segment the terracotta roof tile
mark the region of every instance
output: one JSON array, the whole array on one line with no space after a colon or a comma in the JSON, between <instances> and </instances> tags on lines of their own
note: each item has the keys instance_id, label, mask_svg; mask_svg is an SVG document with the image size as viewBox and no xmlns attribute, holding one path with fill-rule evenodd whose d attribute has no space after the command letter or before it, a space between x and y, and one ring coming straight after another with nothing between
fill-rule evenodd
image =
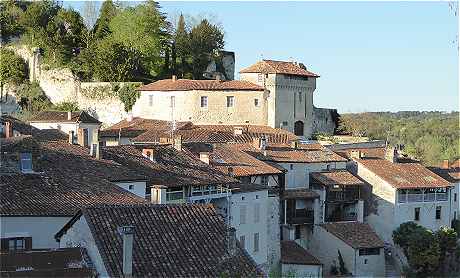
<instances>
[{"instance_id":1,"label":"terracotta roof tile","mask_svg":"<svg viewBox=\"0 0 460 278\"><path fill-rule=\"evenodd\" d=\"M112 277L122 276L122 240L117 231L117 227L129 225L134 226L133 267L133 277L218 277L223 275L231 277L241 277L256 276L257 272L255 264L243 250L237 247L235 256L229 256L227 251L226 226L221 216L217 214L212 205L117 205L113 206L101 206L86 208L82 213L87 221L108 273Z\"/></svg>"},{"instance_id":2,"label":"terracotta roof tile","mask_svg":"<svg viewBox=\"0 0 460 278\"><path fill-rule=\"evenodd\" d=\"M344 186L351 185L364 185L365 183L351 173L346 170L335 170L337 171L319 172L311 173L310 175L314 180L323 185L329 186L332 185L340 185Z\"/></svg>"},{"instance_id":3,"label":"terracotta roof tile","mask_svg":"<svg viewBox=\"0 0 460 278\"><path fill-rule=\"evenodd\" d=\"M236 90L243 91L247 90L254 91L262 91L265 89L262 87L247 81L232 80L228 81L208 80L199 80L179 79L175 81L171 79L164 79L143 86L138 89L138 91L188 91L195 90L218 91Z\"/></svg>"},{"instance_id":4,"label":"terracotta roof tile","mask_svg":"<svg viewBox=\"0 0 460 278\"><path fill-rule=\"evenodd\" d=\"M68 112L56 111L42 111L32 117L28 122L71 122L76 123L76 122L100 124L100 122L85 111L71 112L71 120L68 119Z\"/></svg>"},{"instance_id":5,"label":"terracotta roof tile","mask_svg":"<svg viewBox=\"0 0 460 278\"><path fill-rule=\"evenodd\" d=\"M366 248L374 248L383 247L384 243L378 236L369 224L358 222L333 222L320 224L320 226L333 235L343 241L347 244L355 249Z\"/></svg>"},{"instance_id":6,"label":"terracotta roof tile","mask_svg":"<svg viewBox=\"0 0 460 278\"><path fill-rule=\"evenodd\" d=\"M312 265L323 265L317 258L312 255L306 250L299 245L294 241L283 240L281 243L281 263L284 264Z\"/></svg>"},{"instance_id":7,"label":"terracotta roof tile","mask_svg":"<svg viewBox=\"0 0 460 278\"><path fill-rule=\"evenodd\" d=\"M434 173L419 163L393 163L384 159L355 159L357 162L387 182L392 186L396 188L418 188L441 187L446 187L450 186L450 183Z\"/></svg>"},{"instance_id":8,"label":"terracotta roof tile","mask_svg":"<svg viewBox=\"0 0 460 278\"><path fill-rule=\"evenodd\" d=\"M318 77L320 76L307 70L299 65L297 65L293 62L278 61L270 60L262 60L251 66L240 71L240 73L254 73L275 74L273 73L279 74L283 74L303 76L310 77Z\"/></svg>"},{"instance_id":9,"label":"terracotta roof tile","mask_svg":"<svg viewBox=\"0 0 460 278\"><path fill-rule=\"evenodd\" d=\"M335 152L345 158L350 159L351 159L351 153L354 151L360 151L363 157L370 158L382 158L382 160L385 156L385 147L377 147L375 148L352 148L341 150L335 150Z\"/></svg>"}]
</instances>

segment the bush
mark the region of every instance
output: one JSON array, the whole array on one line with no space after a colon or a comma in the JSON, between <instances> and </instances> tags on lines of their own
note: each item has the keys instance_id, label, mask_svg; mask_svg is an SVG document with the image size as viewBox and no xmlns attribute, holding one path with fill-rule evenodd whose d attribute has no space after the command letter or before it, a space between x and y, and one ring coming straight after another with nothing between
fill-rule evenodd
<instances>
[{"instance_id":1,"label":"bush","mask_svg":"<svg viewBox=\"0 0 460 278\"><path fill-rule=\"evenodd\" d=\"M137 85L133 84L127 84L118 89L118 96L120 100L124 103L124 107L126 112L129 112L132 108L136 101L139 97L140 95L138 91L136 91Z\"/></svg>"},{"instance_id":2,"label":"bush","mask_svg":"<svg viewBox=\"0 0 460 278\"><path fill-rule=\"evenodd\" d=\"M404 250L406 257L410 241L417 232L423 231L426 229L414 222L405 222L407 223L403 223L392 233L394 243L398 244Z\"/></svg>"},{"instance_id":3,"label":"bush","mask_svg":"<svg viewBox=\"0 0 460 278\"><path fill-rule=\"evenodd\" d=\"M52 104L38 83L35 81L31 83L26 83L19 86L16 95L19 104L22 110L25 110L31 112L36 112L48 109L52 107Z\"/></svg>"}]
</instances>

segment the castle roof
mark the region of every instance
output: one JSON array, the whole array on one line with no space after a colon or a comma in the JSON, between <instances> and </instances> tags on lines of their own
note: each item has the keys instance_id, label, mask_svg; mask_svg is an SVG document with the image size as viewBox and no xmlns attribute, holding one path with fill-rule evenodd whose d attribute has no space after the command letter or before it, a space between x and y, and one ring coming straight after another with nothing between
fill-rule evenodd
<instances>
[{"instance_id":1,"label":"castle roof","mask_svg":"<svg viewBox=\"0 0 460 278\"><path fill-rule=\"evenodd\" d=\"M188 91L195 90L218 91L234 90L239 91L262 91L265 89L260 86L247 81L231 80L227 81L219 80L199 80L179 79L175 80L171 79L163 79L143 86L138 89L138 91Z\"/></svg>"},{"instance_id":2,"label":"castle roof","mask_svg":"<svg viewBox=\"0 0 460 278\"><path fill-rule=\"evenodd\" d=\"M240 73L254 73L275 74L273 73L280 74L295 75L299 76L312 77L320 77L316 74L307 70L303 64L297 64L293 62L278 61L270 60L262 60L251 66L240 71Z\"/></svg>"}]
</instances>

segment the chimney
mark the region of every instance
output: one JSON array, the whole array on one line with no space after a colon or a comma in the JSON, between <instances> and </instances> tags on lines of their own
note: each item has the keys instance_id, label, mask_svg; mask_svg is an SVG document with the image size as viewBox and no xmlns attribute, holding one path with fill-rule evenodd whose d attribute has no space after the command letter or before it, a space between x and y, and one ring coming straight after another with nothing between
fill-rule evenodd
<instances>
[{"instance_id":1,"label":"chimney","mask_svg":"<svg viewBox=\"0 0 460 278\"><path fill-rule=\"evenodd\" d=\"M69 120L69 122L72 118L72 113L73 112L69 111L67 113L67 120Z\"/></svg>"},{"instance_id":2,"label":"chimney","mask_svg":"<svg viewBox=\"0 0 460 278\"><path fill-rule=\"evenodd\" d=\"M152 161L153 161L154 154L154 150L152 149L143 149L142 151L142 155Z\"/></svg>"},{"instance_id":3,"label":"chimney","mask_svg":"<svg viewBox=\"0 0 460 278\"><path fill-rule=\"evenodd\" d=\"M253 137L252 143L253 147L259 150L260 150L262 145L261 142L261 138L255 137Z\"/></svg>"},{"instance_id":4,"label":"chimney","mask_svg":"<svg viewBox=\"0 0 460 278\"><path fill-rule=\"evenodd\" d=\"M228 244L227 249L228 255L232 256L236 255L237 248L236 241L237 243L236 236L236 229L232 227L228 227L227 230L227 238Z\"/></svg>"},{"instance_id":5,"label":"chimney","mask_svg":"<svg viewBox=\"0 0 460 278\"><path fill-rule=\"evenodd\" d=\"M216 76L216 81L221 81L221 78L220 73L217 73Z\"/></svg>"},{"instance_id":6,"label":"chimney","mask_svg":"<svg viewBox=\"0 0 460 278\"><path fill-rule=\"evenodd\" d=\"M128 122L132 122L133 118L133 116L132 112L129 112L127 115L126 121Z\"/></svg>"},{"instance_id":7,"label":"chimney","mask_svg":"<svg viewBox=\"0 0 460 278\"><path fill-rule=\"evenodd\" d=\"M177 76L176 75L172 75L172 80L173 82L177 81Z\"/></svg>"},{"instance_id":8,"label":"chimney","mask_svg":"<svg viewBox=\"0 0 460 278\"><path fill-rule=\"evenodd\" d=\"M352 150L350 153L350 158L353 159L361 159L362 157L362 155L361 151L357 150Z\"/></svg>"},{"instance_id":9,"label":"chimney","mask_svg":"<svg viewBox=\"0 0 460 278\"><path fill-rule=\"evenodd\" d=\"M69 132L68 139L68 143L70 144L74 144L74 131L72 130L70 131Z\"/></svg>"},{"instance_id":10,"label":"chimney","mask_svg":"<svg viewBox=\"0 0 460 278\"><path fill-rule=\"evenodd\" d=\"M441 163L441 168L444 169L449 169L450 167L450 165L449 160L443 160L442 165Z\"/></svg>"},{"instance_id":11,"label":"chimney","mask_svg":"<svg viewBox=\"0 0 460 278\"><path fill-rule=\"evenodd\" d=\"M182 151L182 136L180 135L176 135L174 138L174 148L179 151Z\"/></svg>"},{"instance_id":12,"label":"chimney","mask_svg":"<svg viewBox=\"0 0 460 278\"><path fill-rule=\"evenodd\" d=\"M234 129L234 135L242 135L243 133L243 127L237 126L235 126Z\"/></svg>"},{"instance_id":13,"label":"chimney","mask_svg":"<svg viewBox=\"0 0 460 278\"><path fill-rule=\"evenodd\" d=\"M397 161L398 154L396 148L392 147L387 147L385 151L385 159L393 163L396 163Z\"/></svg>"},{"instance_id":14,"label":"chimney","mask_svg":"<svg viewBox=\"0 0 460 278\"><path fill-rule=\"evenodd\" d=\"M118 227L118 231L121 237L122 237L123 247L123 276L126 277L133 277L133 252L134 230L134 226L120 226L122 227Z\"/></svg>"},{"instance_id":15,"label":"chimney","mask_svg":"<svg viewBox=\"0 0 460 278\"><path fill-rule=\"evenodd\" d=\"M7 121L5 123L5 138L8 138L13 137L13 128L11 124L11 122Z\"/></svg>"},{"instance_id":16,"label":"chimney","mask_svg":"<svg viewBox=\"0 0 460 278\"><path fill-rule=\"evenodd\" d=\"M291 141L291 148L296 149L298 148L298 144L299 142L295 140L293 141Z\"/></svg>"},{"instance_id":17,"label":"chimney","mask_svg":"<svg viewBox=\"0 0 460 278\"><path fill-rule=\"evenodd\" d=\"M209 152L201 152L199 153L200 157L200 160L205 163L208 164L210 163L209 156Z\"/></svg>"},{"instance_id":18,"label":"chimney","mask_svg":"<svg viewBox=\"0 0 460 278\"><path fill-rule=\"evenodd\" d=\"M230 177L234 177L234 174L233 167L228 167L228 174Z\"/></svg>"}]
</instances>

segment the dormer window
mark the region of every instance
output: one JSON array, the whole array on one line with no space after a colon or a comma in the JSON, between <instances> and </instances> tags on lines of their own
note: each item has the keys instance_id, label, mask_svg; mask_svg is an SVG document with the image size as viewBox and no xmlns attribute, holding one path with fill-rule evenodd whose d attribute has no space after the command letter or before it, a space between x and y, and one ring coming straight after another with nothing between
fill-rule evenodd
<instances>
[{"instance_id":1,"label":"dormer window","mask_svg":"<svg viewBox=\"0 0 460 278\"><path fill-rule=\"evenodd\" d=\"M20 162L21 172L25 173L29 173L33 171L32 168L32 157L31 153L21 153L20 156Z\"/></svg>"}]
</instances>

